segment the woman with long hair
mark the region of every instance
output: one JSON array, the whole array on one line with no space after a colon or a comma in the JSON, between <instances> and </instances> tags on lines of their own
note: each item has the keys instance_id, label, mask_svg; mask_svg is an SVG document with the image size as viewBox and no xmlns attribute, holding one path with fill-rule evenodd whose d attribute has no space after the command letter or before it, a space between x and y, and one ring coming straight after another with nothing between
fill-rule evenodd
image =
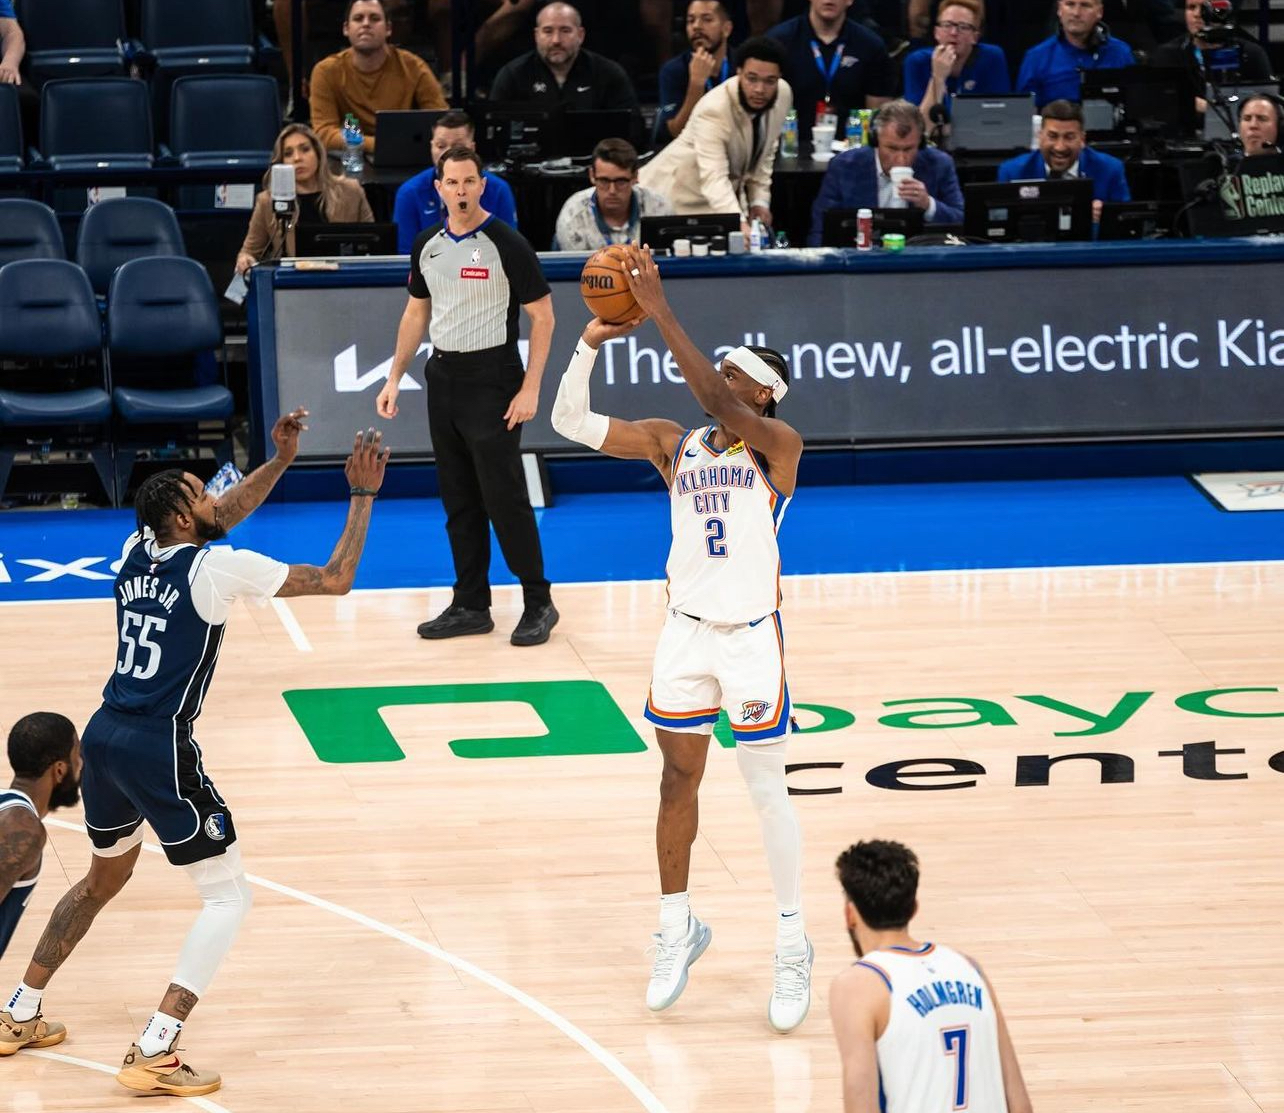
<instances>
[{"instance_id":1,"label":"woman with long hair","mask_svg":"<svg viewBox=\"0 0 1284 1113\"><path fill-rule=\"evenodd\" d=\"M374 217L363 190L356 181L333 174L318 136L306 125L294 123L286 126L277 137L272 154L272 165L291 165L295 168L297 198L284 221L278 221L273 211L270 193L271 168L265 176L262 190L257 196L246 237L237 256L236 269L243 276L256 262L295 254L295 228L300 224L373 222Z\"/></svg>"}]
</instances>

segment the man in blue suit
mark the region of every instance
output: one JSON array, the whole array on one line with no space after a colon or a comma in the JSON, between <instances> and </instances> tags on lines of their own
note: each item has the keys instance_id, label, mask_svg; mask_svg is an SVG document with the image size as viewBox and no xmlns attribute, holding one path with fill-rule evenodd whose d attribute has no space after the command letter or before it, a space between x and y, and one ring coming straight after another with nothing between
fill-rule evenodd
<instances>
[{"instance_id":1,"label":"man in blue suit","mask_svg":"<svg viewBox=\"0 0 1284 1113\"><path fill-rule=\"evenodd\" d=\"M1080 105L1057 99L1044 107L1039 135L1039 149L1007 160L999 168L998 181L1067 178L1088 178L1093 184L1093 219L1099 222L1103 203L1131 200L1123 163L1114 157L1086 146L1082 110Z\"/></svg>"},{"instance_id":2,"label":"man in blue suit","mask_svg":"<svg viewBox=\"0 0 1284 1113\"><path fill-rule=\"evenodd\" d=\"M954 163L946 153L924 146L925 121L918 107L904 100L894 100L880 108L872 123L876 146L855 148L836 155L830 163L813 207L808 245L820 246L824 213L830 209L889 208L917 207L924 210L927 223L953 223L962 222L963 198ZM901 182L893 181L891 171L897 167L912 167L913 177Z\"/></svg>"}]
</instances>

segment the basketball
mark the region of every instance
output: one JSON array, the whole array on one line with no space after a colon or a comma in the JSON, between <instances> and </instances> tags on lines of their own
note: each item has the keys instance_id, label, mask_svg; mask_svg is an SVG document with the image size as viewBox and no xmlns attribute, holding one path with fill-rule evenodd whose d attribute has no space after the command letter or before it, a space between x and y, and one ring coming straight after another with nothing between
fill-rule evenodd
<instances>
[{"instance_id":1,"label":"basketball","mask_svg":"<svg viewBox=\"0 0 1284 1113\"><path fill-rule=\"evenodd\" d=\"M593 316L609 324L621 324L638 315L638 306L625 277L627 258L623 246L611 245L596 252L587 260L581 272L580 285L582 298Z\"/></svg>"}]
</instances>

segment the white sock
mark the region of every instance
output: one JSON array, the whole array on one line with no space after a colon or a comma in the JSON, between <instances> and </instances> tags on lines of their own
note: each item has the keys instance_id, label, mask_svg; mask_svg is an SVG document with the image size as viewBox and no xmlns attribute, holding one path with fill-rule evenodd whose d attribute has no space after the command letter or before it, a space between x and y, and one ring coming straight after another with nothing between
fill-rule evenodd
<instances>
[{"instance_id":1,"label":"white sock","mask_svg":"<svg viewBox=\"0 0 1284 1113\"><path fill-rule=\"evenodd\" d=\"M660 933L663 942L672 943L680 941L686 934L689 928L690 910L689 892L662 895L660 905Z\"/></svg>"},{"instance_id":2,"label":"white sock","mask_svg":"<svg viewBox=\"0 0 1284 1113\"><path fill-rule=\"evenodd\" d=\"M804 918L801 909L780 910L777 924L776 953L782 957L793 957L806 954L807 945Z\"/></svg>"},{"instance_id":3,"label":"white sock","mask_svg":"<svg viewBox=\"0 0 1284 1113\"><path fill-rule=\"evenodd\" d=\"M32 1020L39 1014L44 990L33 988L22 981L9 1000L6 1009L15 1021L21 1023Z\"/></svg>"},{"instance_id":4,"label":"white sock","mask_svg":"<svg viewBox=\"0 0 1284 1113\"><path fill-rule=\"evenodd\" d=\"M183 1021L158 1011L154 1013L138 1041L138 1046L144 1057L151 1057L168 1051L174 1043L183 1026Z\"/></svg>"}]
</instances>

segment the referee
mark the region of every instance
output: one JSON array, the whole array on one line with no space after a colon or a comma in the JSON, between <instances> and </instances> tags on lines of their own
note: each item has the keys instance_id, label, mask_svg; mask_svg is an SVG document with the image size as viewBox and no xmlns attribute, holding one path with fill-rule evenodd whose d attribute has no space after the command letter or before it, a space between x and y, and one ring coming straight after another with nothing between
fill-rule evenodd
<instances>
[{"instance_id":1,"label":"referee","mask_svg":"<svg viewBox=\"0 0 1284 1113\"><path fill-rule=\"evenodd\" d=\"M520 456L521 424L534 416L554 325L551 293L532 248L518 232L480 207L484 183L481 159L473 149L455 146L443 153L437 165L436 184L444 220L420 234L412 247L408 302L398 329L395 355L387 382L377 398L377 413L384 418L396 417L400 382L427 331L433 348L425 369L429 425L456 576L452 602L440 615L418 626L419 636L433 640L493 631L489 578L491 524L508 566L523 586L524 612L510 639L514 646L546 643L560 615L553 606L534 515L528 496ZM519 304L531 322L528 365L524 372L517 346Z\"/></svg>"}]
</instances>

